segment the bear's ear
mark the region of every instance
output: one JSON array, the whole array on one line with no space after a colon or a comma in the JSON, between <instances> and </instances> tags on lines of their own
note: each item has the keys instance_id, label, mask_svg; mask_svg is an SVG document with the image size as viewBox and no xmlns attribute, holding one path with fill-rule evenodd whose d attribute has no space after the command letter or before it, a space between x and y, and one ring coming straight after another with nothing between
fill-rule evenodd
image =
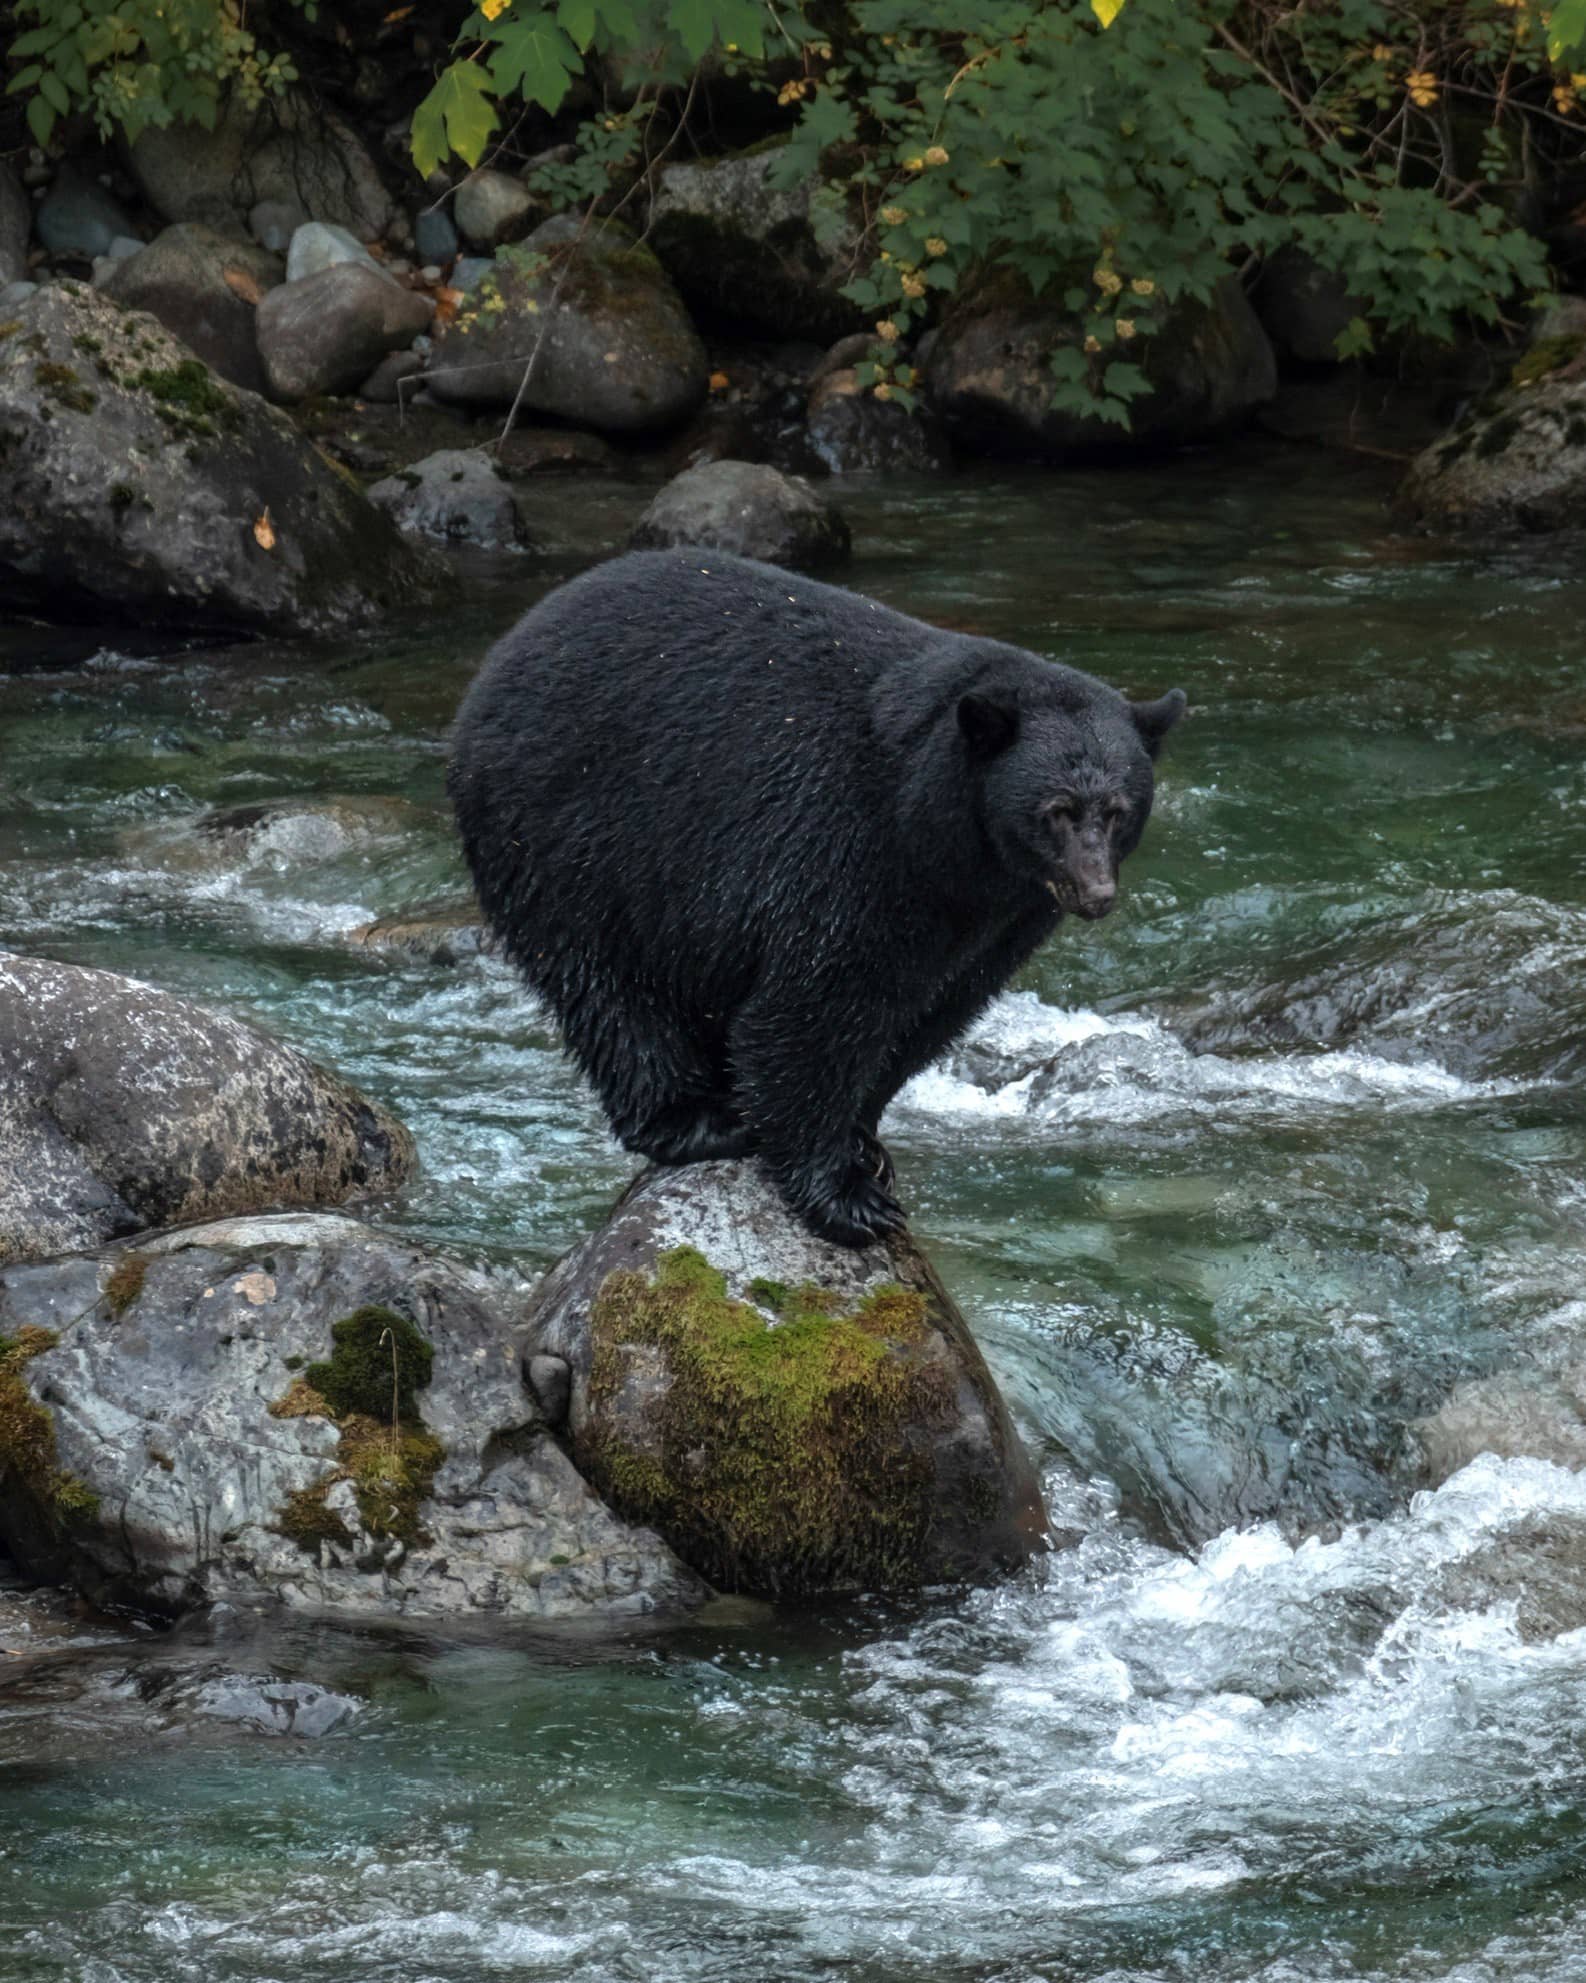
<instances>
[{"instance_id":1,"label":"bear's ear","mask_svg":"<svg viewBox=\"0 0 1586 1983\"><path fill-rule=\"evenodd\" d=\"M1016 702L978 694L967 694L960 697L957 707L958 723L973 756L985 758L992 757L1008 747L1018 735L1019 717Z\"/></svg>"},{"instance_id":2,"label":"bear's ear","mask_svg":"<svg viewBox=\"0 0 1586 1983\"><path fill-rule=\"evenodd\" d=\"M1130 714L1149 755L1154 759L1166 734L1180 719L1186 707L1186 696L1182 690L1173 689L1154 701L1145 703L1129 703Z\"/></svg>"}]
</instances>

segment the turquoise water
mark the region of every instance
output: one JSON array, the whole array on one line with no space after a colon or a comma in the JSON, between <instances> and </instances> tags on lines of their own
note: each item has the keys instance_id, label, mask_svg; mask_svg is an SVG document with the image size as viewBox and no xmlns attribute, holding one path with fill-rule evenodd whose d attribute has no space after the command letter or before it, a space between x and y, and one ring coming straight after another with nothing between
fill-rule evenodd
<instances>
[{"instance_id":1,"label":"turquoise water","mask_svg":"<svg viewBox=\"0 0 1586 1983\"><path fill-rule=\"evenodd\" d=\"M336 1978L979 1979L986 1983L1585 1977L1586 1486L1536 1460L1481 1460L1422 1497L1413 1426L1459 1383L1554 1356L1586 1320L1586 583L1547 545L1482 556L1396 533L1377 465L1256 449L1142 473L978 477L853 491L855 585L912 610L1031 644L1143 694L1181 683L1194 711L1167 748L1156 819L1109 922L1063 933L965 1046L906 1090L887 1126L906 1203L980 1337L1077 1545L1002 1589L801 1617L752 1608L623 1637L379 1639L299 1623L263 1639L171 1645L90 1620L32 1653L0 1708L0 1976L23 1979ZM383 960L348 941L357 927L463 885L440 797L444 725L485 644L550 581L616 544L637 503L630 489L559 489L553 555L471 572L450 624L323 652L271 647L138 658L0 636L0 760L0 943L124 970L256 1019L349 1073L413 1126L425 1172L380 1221L463 1250L546 1264L598 1219L631 1170L505 969ZM104 1703L106 1673L198 1653L344 1686L365 1705L318 1744L168 1726ZM318 839L213 842L193 830L205 809L263 801L345 803Z\"/></svg>"}]
</instances>

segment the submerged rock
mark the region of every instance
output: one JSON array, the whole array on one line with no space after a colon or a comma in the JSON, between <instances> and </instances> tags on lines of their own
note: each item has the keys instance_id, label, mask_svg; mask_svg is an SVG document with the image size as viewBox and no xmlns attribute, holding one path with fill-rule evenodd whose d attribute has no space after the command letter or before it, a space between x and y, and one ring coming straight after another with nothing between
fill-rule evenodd
<instances>
[{"instance_id":1,"label":"submerged rock","mask_svg":"<svg viewBox=\"0 0 1586 1983\"><path fill-rule=\"evenodd\" d=\"M585 1484L548 1430L522 1376L521 1289L336 1216L232 1220L164 1235L139 1249L0 1270L0 1540L32 1572L66 1579L88 1594L170 1614L217 1601L418 1617L480 1613L539 1618L618 1616L701 1601L706 1592L653 1533L621 1523ZM207 1710L274 1717L319 1710L233 1687Z\"/></svg>"},{"instance_id":2,"label":"submerged rock","mask_svg":"<svg viewBox=\"0 0 1586 1983\"><path fill-rule=\"evenodd\" d=\"M284 267L277 256L200 223L180 223L167 228L145 247L119 263L102 285L105 294L128 309L146 310L194 354L233 385L262 392L265 382L256 336L255 315L262 296L282 281Z\"/></svg>"},{"instance_id":3,"label":"submerged rock","mask_svg":"<svg viewBox=\"0 0 1586 1983\"><path fill-rule=\"evenodd\" d=\"M413 1146L405 1128L345 1082L244 1024L112 973L0 954L0 1260L35 1259L158 1225L278 1205L323 1206L402 1182L414 1166Z\"/></svg>"},{"instance_id":4,"label":"submerged rock","mask_svg":"<svg viewBox=\"0 0 1586 1983\"><path fill-rule=\"evenodd\" d=\"M996 268L957 296L930 348L926 369L932 398L959 441L974 452L1060 461L1075 454L1110 453L1203 441L1240 427L1277 389L1273 350L1237 279L1225 277L1210 305L1185 301L1172 310L1157 333L1129 352L1149 379L1151 392L1133 402L1128 431L1088 415L1055 408L1051 362L1057 350L1079 346L1086 332L1082 314L1065 309L1060 281L1036 298L1016 272Z\"/></svg>"},{"instance_id":5,"label":"submerged rock","mask_svg":"<svg viewBox=\"0 0 1586 1983\"><path fill-rule=\"evenodd\" d=\"M655 1527L696 1570L722 1589L789 1598L980 1577L1017 1565L1046 1543L1046 1522L1035 1477L993 1381L957 1309L911 1238L855 1253L815 1239L788 1213L753 1163L710 1163L645 1173L602 1228L553 1269L534 1297L527 1334L541 1392L562 1389L551 1360L566 1366L567 1441L576 1463L622 1515Z\"/></svg>"},{"instance_id":6,"label":"submerged rock","mask_svg":"<svg viewBox=\"0 0 1586 1983\"><path fill-rule=\"evenodd\" d=\"M802 477L787 475L769 465L718 459L687 468L661 489L629 538L633 548L661 548L684 545L709 547L803 571L842 561L850 552L850 532L840 512Z\"/></svg>"},{"instance_id":7,"label":"submerged rock","mask_svg":"<svg viewBox=\"0 0 1586 1983\"><path fill-rule=\"evenodd\" d=\"M348 942L360 950L401 961L449 967L487 952L493 944L477 903L469 899L429 902L358 927L348 933Z\"/></svg>"},{"instance_id":8,"label":"submerged rock","mask_svg":"<svg viewBox=\"0 0 1586 1983\"><path fill-rule=\"evenodd\" d=\"M27 298L0 329L0 569L41 611L132 617L140 623L235 632L307 633L365 626L436 597L448 574L412 544L273 407L221 380L149 315L130 314L84 285L55 283Z\"/></svg>"},{"instance_id":9,"label":"submerged rock","mask_svg":"<svg viewBox=\"0 0 1586 1983\"><path fill-rule=\"evenodd\" d=\"M584 234L578 223L562 218L543 223L521 247L505 250L471 291L466 304L437 337L429 371L429 389L441 400L468 406L510 406L533 360L521 408L551 414L616 435L664 430L685 420L704 399L709 381L706 354L683 305L652 252L613 224Z\"/></svg>"}]
</instances>

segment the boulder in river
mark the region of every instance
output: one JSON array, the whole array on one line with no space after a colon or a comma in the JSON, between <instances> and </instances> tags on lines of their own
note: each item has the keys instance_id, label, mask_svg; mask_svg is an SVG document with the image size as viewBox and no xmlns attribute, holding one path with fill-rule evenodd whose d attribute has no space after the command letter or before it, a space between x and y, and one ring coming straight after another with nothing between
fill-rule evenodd
<instances>
[{"instance_id":1,"label":"boulder in river","mask_svg":"<svg viewBox=\"0 0 1586 1983\"><path fill-rule=\"evenodd\" d=\"M460 406L511 406L533 361L521 404L526 412L549 413L611 434L648 433L679 425L702 402L708 387L707 356L687 312L652 252L613 223L588 230L564 216L542 224L522 245L504 250L436 339L427 384L437 398Z\"/></svg>"},{"instance_id":2,"label":"boulder in river","mask_svg":"<svg viewBox=\"0 0 1586 1983\"><path fill-rule=\"evenodd\" d=\"M1060 281L1036 297L1016 271L997 267L968 285L954 301L930 349L926 370L932 398L959 442L972 452L1053 461L1079 455L1188 444L1212 439L1242 425L1276 390L1276 366L1271 346L1237 278L1224 278L1209 304L1185 300L1173 309L1155 334L1129 351L1149 379L1150 392L1132 402L1129 430L1055 406L1051 362L1057 350L1079 346L1085 335L1085 317L1065 307Z\"/></svg>"},{"instance_id":3,"label":"boulder in river","mask_svg":"<svg viewBox=\"0 0 1586 1983\"><path fill-rule=\"evenodd\" d=\"M256 308L265 293L283 280L283 264L278 256L201 223L178 223L164 229L152 242L118 264L101 286L105 294L128 309L148 311L194 354L230 383L258 393L266 384L255 331Z\"/></svg>"},{"instance_id":4,"label":"boulder in river","mask_svg":"<svg viewBox=\"0 0 1586 1983\"><path fill-rule=\"evenodd\" d=\"M810 570L842 561L850 552L850 532L841 512L800 476L788 475L768 465L734 460L713 460L686 469L662 487L629 538L633 549L694 545L713 548L799 570Z\"/></svg>"},{"instance_id":5,"label":"boulder in river","mask_svg":"<svg viewBox=\"0 0 1586 1983\"><path fill-rule=\"evenodd\" d=\"M432 454L370 487L369 498L387 511L401 529L444 540L493 547L517 547L528 540L510 485L486 454L476 449L449 449Z\"/></svg>"},{"instance_id":6,"label":"boulder in river","mask_svg":"<svg viewBox=\"0 0 1586 1983\"><path fill-rule=\"evenodd\" d=\"M857 367L847 366L824 373L810 392L807 417L807 441L813 453L831 474L921 472L941 471L951 465L951 447L938 416L927 405L908 410L899 403L878 400L873 391L860 385Z\"/></svg>"},{"instance_id":7,"label":"boulder in river","mask_svg":"<svg viewBox=\"0 0 1586 1983\"><path fill-rule=\"evenodd\" d=\"M822 343L862 327L867 314L840 292L853 273L861 239L838 196L805 180L789 188L775 184L781 148L769 146L744 154L664 165L650 211L650 243L690 307L718 323L782 337L807 337Z\"/></svg>"},{"instance_id":8,"label":"boulder in river","mask_svg":"<svg viewBox=\"0 0 1586 1983\"><path fill-rule=\"evenodd\" d=\"M322 1214L227 1221L164 1235L137 1248L0 1270L0 1541L31 1571L67 1580L89 1595L170 1614L217 1601L404 1616L609 1617L698 1603L707 1592L653 1533L618 1521L577 1474L523 1380L522 1288L341 1218Z\"/></svg>"},{"instance_id":9,"label":"boulder in river","mask_svg":"<svg viewBox=\"0 0 1586 1983\"><path fill-rule=\"evenodd\" d=\"M685 1561L720 1589L794 1598L976 1578L1015 1566L1046 1545L1046 1521L1036 1479L992 1379L959 1313L917 1246L905 1235L857 1253L816 1239L787 1211L753 1162L699 1164L645 1173L603 1227L554 1268L534 1296L526 1339L537 1384L566 1383L566 1435L575 1463L621 1515L657 1529Z\"/></svg>"},{"instance_id":10,"label":"boulder in river","mask_svg":"<svg viewBox=\"0 0 1586 1983\"><path fill-rule=\"evenodd\" d=\"M429 327L434 307L423 293L406 289L382 272L354 261L343 261L272 290L260 303L257 319L258 345L269 390L278 400L293 401L350 391L363 380L387 353L405 348Z\"/></svg>"},{"instance_id":11,"label":"boulder in river","mask_svg":"<svg viewBox=\"0 0 1586 1983\"><path fill-rule=\"evenodd\" d=\"M220 379L150 316L131 313L81 284L53 283L31 294L0 327L0 574L38 610L225 632L310 633L365 626L436 598L448 574L395 527L274 408Z\"/></svg>"},{"instance_id":12,"label":"boulder in river","mask_svg":"<svg viewBox=\"0 0 1586 1983\"><path fill-rule=\"evenodd\" d=\"M244 1024L113 973L0 953L0 1261L34 1259L168 1223L282 1205L323 1206L403 1182L414 1165L413 1143L404 1128L344 1081Z\"/></svg>"}]
</instances>

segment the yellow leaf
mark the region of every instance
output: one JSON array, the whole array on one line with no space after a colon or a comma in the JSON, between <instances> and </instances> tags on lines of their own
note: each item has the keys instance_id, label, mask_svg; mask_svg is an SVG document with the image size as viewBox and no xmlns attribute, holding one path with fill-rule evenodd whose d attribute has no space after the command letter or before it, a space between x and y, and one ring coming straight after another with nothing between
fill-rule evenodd
<instances>
[{"instance_id":1,"label":"yellow leaf","mask_svg":"<svg viewBox=\"0 0 1586 1983\"><path fill-rule=\"evenodd\" d=\"M260 547L267 551L272 550L276 543L276 536L268 506L255 521L253 527L253 534Z\"/></svg>"},{"instance_id":2,"label":"yellow leaf","mask_svg":"<svg viewBox=\"0 0 1586 1983\"><path fill-rule=\"evenodd\" d=\"M716 371L711 373L709 380L709 389L713 392L726 390L730 382L728 374L723 371Z\"/></svg>"},{"instance_id":3,"label":"yellow leaf","mask_svg":"<svg viewBox=\"0 0 1586 1983\"><path fill-rule=\"evenodd\" d=\"M1091 0L1092 10L1103 29L1109 28L1122 10L1125 0Z\"/></svg>"}]
</instances>

